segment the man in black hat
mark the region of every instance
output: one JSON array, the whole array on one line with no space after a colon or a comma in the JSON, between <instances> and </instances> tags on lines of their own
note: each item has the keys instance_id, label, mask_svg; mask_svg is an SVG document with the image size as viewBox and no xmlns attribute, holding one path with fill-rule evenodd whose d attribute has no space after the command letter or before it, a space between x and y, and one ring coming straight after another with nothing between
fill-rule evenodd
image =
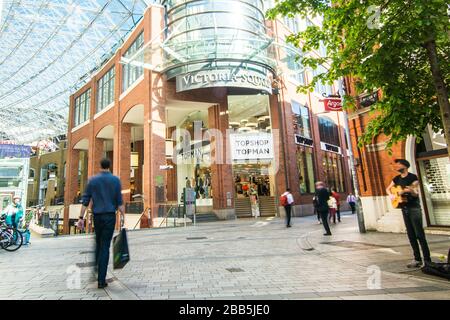
<instances>
[{"instance_id":1,"label":"man in black hat","mask_svg":"<svg viewBox=\"0 0 450 320\"><path fill-rule=\"evenodd\" d=\"M395 197L390 190L395 186L400 186L403 190L400 194L405 197L407 202L401 208L403 215L404 222L406 227L408 238L414 253L414 260L406 266L410 268L422 267L422 259L418 241L422 250L425 264L431 262L430 252L423 227L422 211L421 209L419 195L419 181L417 175L409 172L410 164L406 159L396 159L395 162L396 171L401 173L394 178L389 186L386 190L392 201Z\"/></svg>"}]
</instances>

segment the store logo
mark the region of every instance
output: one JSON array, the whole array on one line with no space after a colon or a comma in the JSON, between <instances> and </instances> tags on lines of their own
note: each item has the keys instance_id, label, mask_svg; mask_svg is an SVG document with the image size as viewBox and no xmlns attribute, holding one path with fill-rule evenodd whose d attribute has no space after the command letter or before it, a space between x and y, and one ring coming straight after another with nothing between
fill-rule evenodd
<instances>
[{"instance_id":1,"label":"store logo","mask_svg":"<svg viewBox=\"0 0 450 320\"><path fill-rule=\"evenodd\" d=\"M232 160L270 160L274 158L273 139L272 134L234 134L230 135L231 144L232 152Z\"/></svg>"},{"instance_id":2,"label":"store logo","mask_svg":"<svg viewBox=\"0 0 450 320\"><path fill-rule=\"evenodd\" d=\"M329 112L336 111L343 111L342 100L340 99L336 99L326 98L328 99L324 99L325 109L327 111L331 111Z\"/></svg>"},{"instance_id":3,"label":"store logo","mask_svg":"<svg viewBox=\"0 0 450 320\"><path fill-rule=\"evenodd\" d=\"M295 138L296 144L305 146L309 147L313 147L314 142L313 140L299 135L295 135Z\"/></svg>"},{"instance_id":4,"label":"store logo","mask_svg":"<svg viewBox=\"0 0 450 320\"><path fill-rule=\"evenodd\" d=\"M224 69L222 70L204 70L183 75L177 76L177 92L186 91L196 89L212 87L234 87L255 89L264 91L272 95L272 89L271 82L268 76L254 71L249 70L239 69L236 71L229 69Z\"/></svg>"},{"instance_id":5,"label":"store logo","mask_svg":"<svg viewBox=\"0 0 450 320\"><path fill-rule=\"evenodd\" d=\"M326 151L342 155L342 151L340 147L338 146L333 145L322 142L321 143L321 149L324 151Z\"/></svg>"}]
</instances>

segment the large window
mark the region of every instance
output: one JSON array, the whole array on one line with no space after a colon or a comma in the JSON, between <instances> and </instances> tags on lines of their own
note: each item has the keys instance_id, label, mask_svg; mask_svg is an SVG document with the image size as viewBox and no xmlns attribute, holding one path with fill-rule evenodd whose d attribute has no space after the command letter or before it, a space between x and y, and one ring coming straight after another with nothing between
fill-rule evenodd
<instances>
[{"instance_id":1,"label":"large window","mask_svg":"<svg viewBox=\"0 0 450 320\"><path fill-rule=\"evenodd\" d=\"M299 186L301 194L306 194L313 193L315 189L314 161L313 148L306 147L300 146L297 151L297 163L299 175Z\"/></svg>"},{"instance_id":2,"label":"large window","mask_svg":"<svg viewBox=\"0 0 450 320\"><path fill-rule=\"evenodd\" d=\"M125 64L123 67L123 91L125 91L138 79L144 74L144 68L136 66L129 64ZM124 56L126 58L131 58L143 47L144 43L144 35L142 31L133 43L125 53ZM132 60L138 61L144 63L144 53L142 52Z\"/></svg>"},{"instance_id":3,"label":"large window","mask_svg":"<svg viewBox=\"0 0 450 320\"><path fill-rule=\"evenodd\" d=\"M290 52L287 56L287 66L289 70L289 73L288 77L298 83L304 85L305 83L305 71L304 67L301 63L300 58L297 59L296 55L291 53Z\"/></svg>"},{"instance_id":4,"label":"large window","mask_svg":"<svg viewBox=\"0 0 450 320\"><path fill-rule=\"evenodd\" d=\"M342 156L338 154L327 152L322 152L323 162L323 166L325 181L329 188L335 188L339 192L345 192L345 188L343 171L342 162Z\"/></svg>"},{"instance_id":5,"label":"large window","mask_svg":"<svg viewBox=\"0 0 450 320\"><path fill-rule=\"evenodd\" d=\"M114 102L115 77L115 67L112 67L98 82L98 89L97 112L99 112L106 108L109 105Z\"/></svg>"},{"instance_id":6,"label":"large window","mask_svg":"<svg viewBox=\"0 0 450 320\"><path fill-rule=\"evenodd\" d=\"M294 117L294 124L297 135L298 134L302 136L310 139L312 138L311 131L310 120L309 109L305 106L301 105L301 104L294 101L292 101L291 106L292 104L292 109Z\"/></svg>"},{"instance_id":7,"label":"large window","mask_svg":"<svg viewBox=\"0 0 450 320\"><path fill-rule=\"evenodd\" d=\"M327 117L319 117L319 127L320 137L321 141L330 144L337 146L340 146L339 132L338 127L332 120Z\"/></svg>"},{"instance_id":8,"label":"large window","mask_svg":"<svg viewBox=\"0 0 450 320\"><path fill-rule=\"evenodd\" d=\"M298 33L300 30L299 19L295 17L294 18L286 17L285 16L284 21L285 25L289 28L288 29L294 33Z\"/></svg>"},{"instance_id":9,"label":"large window","mask_svg":"<svg viewBox=\"0 0 450 320\"><path fill-rule=\"evenodd\" d=\"M321 95L324 94L329 95L333 94L332 87L331 85L321 81L320 81L316 83L314 90L317 93ZM313 70L313 76L315 77L322 74L326 73L327 71L324 66L319 66L318 68Z\"/></svg>"},{"instance_id":10,"label":"large window","mask_svg":"<svg viewBox=\"0 0 450 320\"><path fill-rule=\"evenodd\" d=\"M74 118L74 126L76 127L81 124L85 122L89 119L90 111L90 105L91 91L90 89L85 92L75 99Z\"/></svg>"}]
</instances>

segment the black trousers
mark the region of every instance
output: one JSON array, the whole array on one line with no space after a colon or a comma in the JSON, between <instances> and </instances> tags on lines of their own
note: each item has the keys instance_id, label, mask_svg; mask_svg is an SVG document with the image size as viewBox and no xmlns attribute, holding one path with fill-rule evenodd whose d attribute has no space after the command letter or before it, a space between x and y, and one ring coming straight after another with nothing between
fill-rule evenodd
<instances>
[{"instance_id":1,"label":"black trousers","mask_svg":"<svg viewBox=\"0 0 450 320\"><path fill-rule=\"evenodd\" d=\"M321 221L321 217L320 213L317 209L316 207L314 210L314 211L317 216L318 221L320 222Z\"/></svg>"},{"instance_id":2,"label":"black trousers","mask_svg":"<svg viewBox=\"0 0 450 320\"><path fill-rule=\"evenodd\" d=\"M403 217L405 224L409 241L413 250L415 261L422 261L419 245L419 242L422 249L424 260L426 262L431 262L430 251L427 242L423 226L422 211L420 207L406 207L402 209Z\"/></svg>"},{"instance_id":3,"label":"black trousers","mask_svg":"<svg viewBox=\"0 0 450 320\"><path fill-rule=\"evenodd\" d=\"M286 225L289 226L291 225L291 217L292 205L287 205L283 208L285 208L286 214Z\"/></svg>"},{"instance_id":4,"label":"black trousers","mask_svg":"<svg viewBox=\"0 0 450 320\"><path fill-rule=\"evenodd\" d=\"M321 217L322 222L325 229L326 233L331 234L331 232L328 221L329 213L329 211L327 210L325 211L319 211L319 213Z\"/></svg>"},{"instance_id":5,"label":"black trousers","mask_svg":"<svg viewBox=\"0 0 450 320\"><path fill-rule=\"evenodd\" d=\"M96 264L98 268L98 283L103 285L106 281L107 269L109 264L110 248L111 243L114 232L116 221L116 213L105 213L103 214L94 214L94 222L96 245Z\"/></svg>"},{"instance_id":6,"label":"black trousers","mask_svg":"<svg viewBox=\"0 0 450 320\"><path fill-rule=\"evenodd\" d=\"M355 214L356 210L356 204L354 202L350 202L349 204L351 207L352 214Z\"/></svg>"},{"instance_id":7,"label":"black trousers","mask_svg":"<svg viewBox=\"0 0 450 320\"><path fill-rule=\"evenodd\" d=\"M337 215L338 221L341 222L341 218L340 205L338 205L337 208L337 213L336 211Z\"/></svg>"}]
</instances>

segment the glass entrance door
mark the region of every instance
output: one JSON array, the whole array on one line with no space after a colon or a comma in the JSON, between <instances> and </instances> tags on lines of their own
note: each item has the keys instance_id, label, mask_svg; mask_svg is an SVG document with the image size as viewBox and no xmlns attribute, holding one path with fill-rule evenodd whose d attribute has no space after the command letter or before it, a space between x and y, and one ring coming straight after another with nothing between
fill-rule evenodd
<instances>
[{"instance_id":1,"label":"glass entrance door","mask_svg":"<svg viewBox=\"0 0 450 320\"><path fill-rule=\"evenodd\" d=\"M267 196L272 196L275 194L274 189L274 180L273 175L270 174L270 163L265 164L237 164L233 165L234 178L235 182L235 194L237 198L248 198L252 194L256 194L260 197Z\"/></svg>"}]
</instances>

